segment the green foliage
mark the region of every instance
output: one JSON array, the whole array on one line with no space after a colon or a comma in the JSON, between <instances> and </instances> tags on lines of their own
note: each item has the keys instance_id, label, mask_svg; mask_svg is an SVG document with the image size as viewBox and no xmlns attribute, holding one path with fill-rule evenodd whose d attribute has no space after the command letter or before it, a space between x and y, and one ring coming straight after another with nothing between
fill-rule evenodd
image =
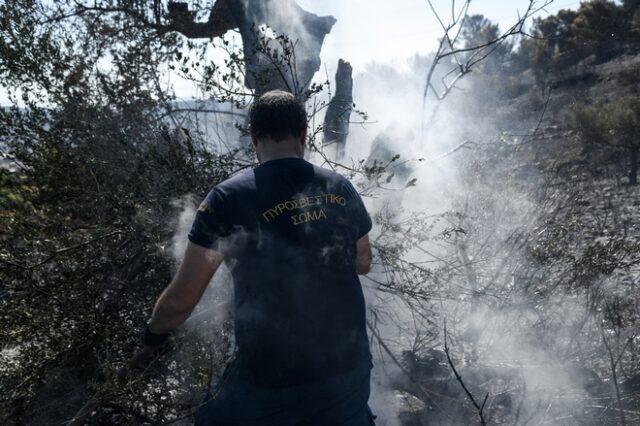
<instances>
[{"instance_id":1,"label":"green foliage","mask_svg":"<svg viewBox=\"0 0 640 426\"><path fill-rule=\"evenodd\" d=\"M204 195L209 187L224 178L237 167L232 153L226 156L215 156L191 139L172 132L144 105L127 105L120 112L116 101L112 101L113 108L96 109L82 104L73 104L74 115L91 119L67 121L67 109L41 111L5 112L0 115L3 133L14 135L8 142L11 155L22 168L13 173L2 171L3 186L0 201L3 232L0 252L2 292L0 345L20 355L1 358L0 374L3 389L11 389L8 401L13 405L0 407L9 422L38 422L46 412L40 406L49 397L65 406L57 415L70 417L79 405L56 399L53 389L72 395L96 392L88 383L98 384L112 380L114 368L139 345L139 330L147 319L154 300L171 277L172 262L164 248L170 244L177 210L175 200L188 194ZM127 400L121 388L112 401L125 417L135 415L140 406L117 404ZM206 369L202 362L208 354L204 347L191 365ZM174 408L157 406L156 419L166 418ZM204 386L201 382L185 383L184 390Z\"/></svg>"},{"instance_id":2,"label":"green foliage","mask_svg":"<svg viewBox=\"0 0 640 426\"><path fill-rule=\"evenodd\" d=\"M461 30L460 36L464 43L464 48L469 48L482 45L500 36L499 27L488 19L482 15L477 14L465 17Z\"/></svg>"},{"instance_id":3,"label":"green foliage","mask_svg":"<svg viewBox=\"0 0 640 426\"><path fill-rule=\"evenodd\" d=\"M572 26L576 44L586 49L590 48L597 56L602 58L606 57L608 52L615 51L616 45L611 43L629 41L630 39L630 31L631 17L624 9L613 2L602 0L593 1L582 3L579 9Z\"/></svg>"},{"instance_id":4,"label":"green foliage","mask_svg":"<svg viewBox=\"0 0 640 426\"><path fill-rule=\"evenodd\" d=\"M574 124L579 133L582 142L586 150L591 152L603 147L607 148L622 149L628 153L630 164L629 182L633 184L637 183L638 161L638 154L640 148L640 101L637 96L627 95L610 102L600 102L590 107L580 104L575 107L573 116Z\"/></svg>"},{"instance_id":5,"label":"green foliage","mask_svg":"<svg viewBox=\"0 0 640 426\"><path fill-rule=\"evenodd\" d=\"M627 95L610 102L601 101L590 107L581 104L575 107L574 116L575 124L583 142L586 146L597 145L603 145L628 148L640 147L640 102L636 96Z\"/></svg>"},{"instance_id":6,"label":"green foliage","mask_svg":"<svg viewBox=\"0 0 640 426\"><path fill-rule=\"evenodd\" d=\"M596 55L596 60L605 60L620 53L626 46L637 42L639 33L634 28L637 14L631 5L618 5L612 1L596 0L581 3L576 11L564 9L548 17L535 19L531 31L532 37L523 39L515 58L521 68L532 68L541 82L550 74L555 74L576 66L578 62L593 54Z\"/></svg>"},{"instance_id":7,"label":"green foliage","mask_svg":"<svg viewBox=\"0 0 640 426\"><path fill-rule=\"evenodd\" d=\"M488 76L499 72L503 67L513 47L513 43L509 40L503 41L494 45L489 45L502 36L499 26L480 14L466 16L462 23L460 33L460 38L463 44L463 48L470 49L486 46L491 46L474 52L468 52L467 54L472 60L485 55L489 52L491 52L489 56L483 59L478 65L479 70Z\"/></svg>"},{"instance_id":8,"label":"green foliage","mask_svg":"<svg viewBox=\"0 0 640 426\"><path fill-rule=\"evenodd\" d=\"M172 109L172 94L161 85L162 65L182 43L169 33L161 37L149 27L121 15L82 9L73 2L11 1L0 5L0 84L11 89L11 97L23 106L0 110L0 148L13 164L13 171L0 169L0 336L0 389L0 423L5 424L48 424L70 419L90 397L105 403L95 421L129 423L156 423L172 419L196 404L189 393L200 395L213 367L211 347L192 335L190 363L169 364L162 378L133 377L127 388L115 382L115 371L140 345L140 333L155 300L172 276L173 261L168 253L180 208L175 201L203 197L209 188L248 162L235 159L238 152L214 153L200 134L182 128ZM222 338L218 350L226 350Z\"/></svg>"}]
</instances>

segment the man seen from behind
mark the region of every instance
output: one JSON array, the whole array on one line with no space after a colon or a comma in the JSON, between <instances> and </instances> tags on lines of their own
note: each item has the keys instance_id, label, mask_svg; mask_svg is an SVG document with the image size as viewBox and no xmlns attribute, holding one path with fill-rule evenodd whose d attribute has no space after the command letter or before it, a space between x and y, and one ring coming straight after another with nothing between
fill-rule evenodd
<instances>
[{"instance_id":1,"label":"man seen from behind","mask_svg":"<svg viewBox=\"0 0 640 426\"><path fill-rule=\"evenodd\" d=\"M149 352L164 341L167 335L187 319L218 267L224 262L232 273L234 289L236 355L223 380L210 390L196 414L196 425L334 425L367 426L375 424L368 406L371 360L366 327L364 298L358 275L368 273L371 258L368 234L372 225L361 198L349 181L333 171L313 165L303 159L307 128L305 108L291 93L271 90L255 100L250 110L251 138L260 164L255 169L238 174L215 186L206 197L197 212L183 259L174 278L158 299L145 333L145 351Z\"/></svg>"}]
</instances>

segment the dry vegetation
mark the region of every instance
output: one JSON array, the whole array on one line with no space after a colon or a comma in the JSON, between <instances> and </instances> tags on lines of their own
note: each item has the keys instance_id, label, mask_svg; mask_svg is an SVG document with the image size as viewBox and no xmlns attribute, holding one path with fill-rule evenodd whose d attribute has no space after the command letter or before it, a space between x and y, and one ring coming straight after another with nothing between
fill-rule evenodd
<instances>
[{"instance_id":1,"label":"dry vegetation","mask_svg":"<svg viewBox=\"0 0 640 426\"><path fill-rule=\"evenodd\" d=\"M474 68L476 98L492 91L491 119L503 123L501 132L455 150L462 191L450 194L452 208L436 216L396 208L411 192L396 191L391 198L396 207L375 211L377 263L368 285L376 294L369 318L374 352L398 370L388 384L401 399L401 424L634 424L640 421L639 297L640 261L640 188L633 184L633 153L639 138L637 104L638 2L614 3L595 1L539 21L514 53L495 25L476 16L460 40L443 45L439 63L462 70L479 57L450 51L478 47L488 55ZM94 423L141 423L187 422L209 378L220 373L229 354L230 325L210 317L206 307L224 297L216 296L203 305L195 327L187 327L145 371L131 372L125 384L115 381L116 370L139 344L139 332L159 291L169 279L174 263L168 251L182 206L174 202L194 193L200 198L211 185L252 164L251 154L241 149L214 148L196 113L176 110L171 94L161 87L159 69L177 57L186 76L201 76L214 98L243 107L253 91L241 86L246 58L221 41L229 53L229 68L196 64L178 53L187 48L204 54L205 49L186 34L194 16L159 10L160 2L118 2L122 9L112 10L100 1L82 9L70 0L50 9L39 2L9 1L0 6L0 83L14 89L25 106L0 111L0 141L7 166L0 169L0 311L1 379L0 420L3 424L48 424L69 419L87 400L95 401ZM360 182L365 193L399 180L409 190L416 185L409 172L412 165L390 153L390 157L353 164L327 163ZM288 72L285 78L310 100L312 119L330 105L320 94L326 86L290 82L294 52L285 36L273 52L261 32L254 32L255 48ZM441 78L445 93L427 81L427 89L445 97L456 84L436 69L430 76ZM235 122L243 129L242 112L236 109L217 130L223 138ZM314 122L310 145L328 160L318 139L325 127ZM612 109L603 120L593 120L593 106ZM115 65L107 72L99 65L106 55ZM233 16L218 7L220 22ZM255 87L266 83L253 75ZM619 39L609 40L613 27Z\"/></svg>"}]
</instances>

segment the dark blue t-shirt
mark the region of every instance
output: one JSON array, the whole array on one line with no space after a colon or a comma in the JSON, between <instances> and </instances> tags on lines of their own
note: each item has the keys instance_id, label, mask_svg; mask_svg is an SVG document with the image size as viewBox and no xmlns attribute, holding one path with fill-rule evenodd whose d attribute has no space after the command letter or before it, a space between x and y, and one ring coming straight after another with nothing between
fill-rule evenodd
<instances>
[{"instance_id":1,"label":"dark blue t-shirt","mask_svg":"<svg viewBox=\"0 0 640 426\"><path fill-rule=\"evenodd\" d=\"M332 171L315 166L301 158L283 158L265 162L254 169L228 179L213 188L199 208L189 236L190 241L201 246L222 251L234 279L235 307L235 329L239 362L257 383L276 386L297 384L319 380L353 369L370 358L366 327L364 298L356 270L356 241L370 231L372 225L361 198L347 179Z\"/></svg>"}]
</instances>

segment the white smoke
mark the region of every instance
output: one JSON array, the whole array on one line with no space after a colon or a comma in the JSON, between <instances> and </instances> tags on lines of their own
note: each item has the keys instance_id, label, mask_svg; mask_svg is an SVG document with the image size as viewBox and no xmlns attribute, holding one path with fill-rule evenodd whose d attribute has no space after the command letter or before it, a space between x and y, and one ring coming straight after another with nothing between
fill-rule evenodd
<instances>
[{"instance_id":1,"label":"white smoke","mask_svg":"<svg viewBox=\"0 0 640 426\"><path fill-rule=\"evenodd\" d=\"M186 237L189 232L195 216L197 205L195 196L191 195L188 195L173 201L173 207L180 212L177 216L174 235L172 237L171 243L168 250L173 260L177 263L181 261L188 241Z\"/></svg>"},{"instance_id":2,"label":"white smoke","mask_svg":"<svg viewBox=\"0 0 640 426\"><path fill-rule=\"evenodd\" d=\"M525 416L540 420L546 415L539 407L553 405L556 413L569 413L575 410L585 392L604 389L599 379L587 368L568 364L567 347L576 337L576 328L585 323L586 296L560 294L541 303L522 289L530 283L518 281L518 270L526 261L525 245L510 244L514 239L527 238L535 232L541 207L534 197L535 187L540 178L535 171L527 170L529 187L523 187L517 179L499 171L508 169L505 158L475 162L475 155L485 143L515 144L519 142L505 137L501 129L514 124L501 122L495 109L498 99L487 94L482 78L468 75L446 100L423 105L424 75L428 58L415 57L402 67L374 64L354 77L354 99L358 108L366 111L372 124L351 127L346 151L347 165L367 158L378 134L387 130L386 149L401 156L399 161L410 160L415 185L404 188L406 181L396 176L378 188L362 177L355 177L367 194L365 201L371 215L377 217L392 209L392 221L399 225L416 216L433 219L416 227L404 226L410 234L399 236L410 249L402 256L405 261L425 264L436 272L452 261L457 265L459 278L453 279L424 306L408 305L401 296L388 293L379 283L389 281L389 271L377 268L363 281L371 314L368 321L377 320L378 331L393 353L395 359L374 344L375 363L371 401L372 408L381 418L379 424L398 424L398 414L409 405L394 384L406 374L395 364L422 334L432 329L439 334L428 346L442 351L444 320L448 323L454 362L469 382L487 382L485 389L476 389L476 399L482 400L483 392L489 392L488 406L506 404L502 398L508 398L513 407L510 414L523 421ZM469 169L479 166L497 170L494 174L482 172L487 180L470 179ZM382 244L392 244L395 240L386 238L380 226L374 226L370 238ZM460 227L448 239L438 238L439 233ZM433 414L443 425L457 420ZM423 307L429 321L415 322ZM548 321L543 335L540 331L539 321ZM525 133L533 123L522 122L521 127ZM422 287L429 292L430 280L426 277ZM458 399L461 407L467 398L463 395ZM436 106L437 110L434 121L429 120ZM413 137L407 137L404 128L412 131ZM470 296L478 290L481 295L477 299Z\"/></svg>"},{"instance_id":3,"label":"white smoke","mask_svg":"<svg viewBox=\"0 0 640 426\"><path fill-rule=\"evenodd\" d=\"M217 270L207 288L200 302L186 324L187 328L193 330L204 333L210 333L204 328L213 329L219 329L222 323L229 319L232 309L233 294L231 273L227 264L223 263ZM182 260L188 241L188 235L194 220L198 206L201 201L193 193L174 201L174 206L178 211L174 233L168 250L177 266ZM207 327L199 327L205 319L208 323Z\"/></svg>"},{"instance_id":4,"label":"white smoke","mask_svg":"<svg viewBox=\"0 0 640 426\"><path fill-rule=\"evenodd\" d=\"M472 368L477 358L497 377L500 371L518 374L511 382L522 390L518 411L532 412L569 388L585 388L585 382L562 365L564 359L556 353L559 341L567 338L572 325L580 321L579 312L585 301L579 298L553 301L561 310L545 314L556 329L547 336L537 336L532 325L541 318L531 300L518 300L517 261L524 254L518 249L507 255L499 250L482 252L481 257L472 251L483 243L472 238L486 237L489 245L507 241L512 234L533 232L537 203L528 192L509 181L468 181L468 167L474 167L471 148L502 138L501 123L492 109L495 100L475 90L481 81L472 75L467 75L445 101L423 103L425 76L431 58L417 56L397 66L374 63L354 75L354 97L357 109L367 112L368 123L351 126L343 163L354 166L369 157L376 138L386 130L386 139L378 139L381 148L400 156L390 167L402 163L409 169L408 176L385 174L381 189L362 176L354 176L354 185L366 193L365 202L372 217L389 215L396 224L406 223L418 216L422 221L420 226L406 228L416 234L406 236L406 244L415 244L403 257L404 261L425 264L436 272L446 267L454 249L467 258L480 284L489 282L487 277L499 270L503 261L507 268L497 276L506 299L487 304L487 299L477 302L467 296L478 288L469 288L470 272L461 273L467 278L451 280L446 300L433 293L431 304L409 306L402 297L383 291L389 272L378 267L362 280L371 314L369 318L394 355L395 360L373 339L374 368L370 403L380 425L400 425L398 414L407 407L407 395L397 392L395 384L405 373L397 363L404 350L410 349L427 327L424 317L433 322L427 326L437 334L429 344L431 348L442 349L442 325L446 318L453 341L451 345L455 363L469 377L483 374ZM193 202L184 204L173 246L175 253L181 253L193 213ZM371 234L371 240L382 245L392 243L379 224L375 224ZM489 411L501 392L500 388L490 388ZM439 235L457 227L464 231L447 239ZM291 13L287 10L273 10L284 22ZM228 274L217 273L215 281L229 282ZM321 156L312 156L311 161L322 165ZM425 291L429 291L429 280L425 279ZM450 419L442 418L441 424L451 423ZM326 64L330 71L336 64Z\"/></svg>"}]
</instances>

